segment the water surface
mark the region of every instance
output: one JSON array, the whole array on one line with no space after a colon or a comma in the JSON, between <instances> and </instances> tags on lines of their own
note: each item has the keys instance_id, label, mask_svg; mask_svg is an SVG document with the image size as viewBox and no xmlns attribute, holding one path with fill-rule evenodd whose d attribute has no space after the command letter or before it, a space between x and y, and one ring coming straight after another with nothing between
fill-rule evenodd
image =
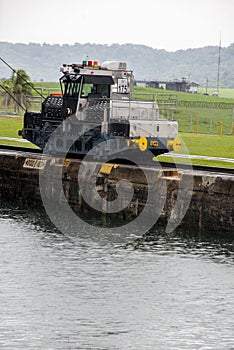
<instances>
[{"instance_id":1,"label":"water surface","mask_svg":"<svg viewBox=\"0 0 234 350\"><path fill-rule=\"evenodd\" d=\"M112 349L160 349L234 349L234 242L228 238L214 238L189 234L182 232L166 235L161 227L152 230L153 240L129 239L129 245L124 241L98 236L98 227L95 235L84 232L80 226L76 232L63 234L57 231L40 212L25 210L0 208L0 348L7 350L30 349Z\"/></svg>"}]
</instances>

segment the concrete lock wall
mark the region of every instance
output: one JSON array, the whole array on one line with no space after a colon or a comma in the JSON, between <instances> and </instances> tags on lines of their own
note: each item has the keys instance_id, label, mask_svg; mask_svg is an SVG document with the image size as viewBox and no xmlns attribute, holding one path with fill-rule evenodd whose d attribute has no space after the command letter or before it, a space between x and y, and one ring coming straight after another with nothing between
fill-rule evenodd
<instances>
[{"instance_id":1,"label":"concrete lock wall","mask_svg":"<svg viewBox=\"0 0 234 350\"><path fill-rule=\"evenodd\" d=\"M118 199L116 190L120 180L127 179L132 185L134 191L130 202L126 204L125 201L131 191L128 183L122 182L122 205L123 209L108 216L126 220L136 218L144 209L147 202L148 217L154 215L158 208L161 208L158 223L166 227L169 221L174 227L178 225L183 228L190 229L194 232L213 232L234 234L234 177L230 175L223 175L200 173L192 173L175 170L167 170L148 168L143 171L139 168L125 165L104 165L100 163L92 163L92 173L90 163L85 163L86 169L82 172L83 190L83 195L80 190L77 177L80 167L85 164L79 160L67 159L64 164L62 159L56 158L43 158L39 155L19 153L1 152L0 157L0 204L9 203L25 206L33 205L42 208L43 204L41 198L39 183L39 170L47 185L46 194L51 201L55 200L55 205L59 206L58 195L57 191L61 191L56 177L57 172L49 171L53 169L61 169L63 188L67 201L74 211L78 213L84 211L95 212L94 208L100 200L95 191L106 201L101 201L101 210L105 213L108 206L108 202ZM147 201L149 197L149 190L154 194L149 203ZM85 190L89 199L89 204L84 200ZM194 181L191 189L191 179ZM92 182L96 186L91 186Z\"/></svg>"}]
</instances>

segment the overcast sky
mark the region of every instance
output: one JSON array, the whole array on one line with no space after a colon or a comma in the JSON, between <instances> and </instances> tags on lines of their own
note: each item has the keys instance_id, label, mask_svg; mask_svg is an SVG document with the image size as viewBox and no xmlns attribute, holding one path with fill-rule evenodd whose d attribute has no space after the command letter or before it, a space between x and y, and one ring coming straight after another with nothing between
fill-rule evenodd
<instances>
[{"instance_id":1,"label":"overcast sky","mask_svg":"<svg viewBox=\"0 0 234 350\"><path fill-rule=\"evenodd\" d=\"M143 44L154 48L172 51L183 49L202 47L209 45L218 45L221 33L222 46L228 46L234 42L234 0L134 0L48 0L0 0L0 41L28 43L62 43L74 44L75 42L82 43L110 44L114 43L125 44L123 43Z\"/></svg>"}]
</instances>

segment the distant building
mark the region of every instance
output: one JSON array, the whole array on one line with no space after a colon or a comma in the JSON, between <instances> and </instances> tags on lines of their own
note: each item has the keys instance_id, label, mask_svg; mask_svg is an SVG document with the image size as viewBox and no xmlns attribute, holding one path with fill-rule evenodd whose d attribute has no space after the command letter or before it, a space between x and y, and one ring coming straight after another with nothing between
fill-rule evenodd
<instances>
[{"instance_id":1,"label":"distant building","mask_svg":"<svg viewBox=\"0 0 234 350\"><path fill-rule=\"evenodd\" d=\"M180 80L166 81L144 81L142 80L136 81L136 84L141 86L143 85L146 87L158 88L162 88L166 90L170 90L175 91L182 92L197 93L197 89L199 86L200 85L194 82L188 82L185 77Z\"/></svg>"},{"instance_id":2,"label":"distant building","mask_svg":"<svg viewBox=\"0 0 234 350\"><path fill-rule=\"evenodd\" d=\"M171 90L181 92L186 92L187 90L187 84L188 84L185 78L180 79L182 80L176 80L167 82L166 85L166 90Z\"/></svg>"},{"instance_id":3,"label":"distant building","mask_svg":"<svg viewBox=\"0 0 234 350\"><path fill-rule=\"evenodd\" d=\"M193 93L197 93L197 90L199 86L199 84L194 82L190 82L192 83L188 83L187 86L187 92Z\"/></svg>"}]
</instances>

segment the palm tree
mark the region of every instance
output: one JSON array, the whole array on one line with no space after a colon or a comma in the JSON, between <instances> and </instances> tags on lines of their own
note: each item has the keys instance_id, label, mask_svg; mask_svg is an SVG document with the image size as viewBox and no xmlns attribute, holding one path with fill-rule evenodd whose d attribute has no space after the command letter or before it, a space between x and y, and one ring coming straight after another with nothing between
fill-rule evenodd
<instances>
[{"instance_id":1,"label":"palm tree","mask_svg":"<svg viewBox=\"0 0 234 350\"><path fill-rule=\"evenodd\" d=\"M32 95L33 84L30 82L30 78L29 77L25 71L21 69L17 69L16 74L14 71L10 79L4 81L3 85L5 89L10 92L6 96L4 103L7 107L8 107L8 109L13 100L14 108L15 113L19 113L21 106L26 108L26 110L29 104L28 97L28 96Z\"/></svg>"}]
</instances>

